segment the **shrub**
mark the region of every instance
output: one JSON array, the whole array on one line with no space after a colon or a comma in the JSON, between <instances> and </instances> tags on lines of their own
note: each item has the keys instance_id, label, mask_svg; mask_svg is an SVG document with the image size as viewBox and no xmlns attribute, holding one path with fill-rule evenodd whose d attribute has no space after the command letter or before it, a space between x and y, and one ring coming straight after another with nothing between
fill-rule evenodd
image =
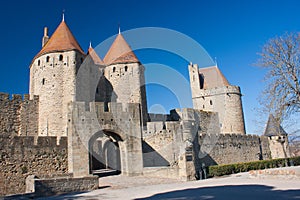
<instances>
[{"instance_id":1,"label":"shrub","mask_svg":"<svg viewBox=\"0 0 300 200\"><path fill-rule=\"evenodd\" d=\"M300 165L300 155L299 157L287 158L288 159L282 158L279 159L265 160L251 162L241 163L232 164L220 165L209 166L208 169L208 177L220 176L234 174L232 173L246 172L252 170L257 170L271 168L281 167L293 165L295 166Z\"/></svg>"}]
</instances>

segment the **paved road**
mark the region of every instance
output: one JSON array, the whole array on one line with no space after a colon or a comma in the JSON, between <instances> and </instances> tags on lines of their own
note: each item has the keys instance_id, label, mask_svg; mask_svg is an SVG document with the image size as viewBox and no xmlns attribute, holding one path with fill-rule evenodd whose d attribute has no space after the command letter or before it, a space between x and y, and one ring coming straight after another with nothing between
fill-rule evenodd
<instances>
[{"instance_id":1,"label":"paved road","mask_svg":"<svg viewBox=\"0 0 300 200\"><path fill-rule=\"evenodd\" d=\"M99 182L100 182L101 189L89 192L72 194L46 198L49 199L77 199L94 200L98 199L119 200L135 199L146 200L162 199L175 200L197 200L220 199L231 200L240 199L247 200L270 199L274 200L289 199L300 199L300 180L272 179L266 179L250 178L248 173L241 173L226 177L210 179L198 181L186 182L176 181L169 179L151 178L137 177L113 176L101 178Z\"/></svg>"}]
</instances>

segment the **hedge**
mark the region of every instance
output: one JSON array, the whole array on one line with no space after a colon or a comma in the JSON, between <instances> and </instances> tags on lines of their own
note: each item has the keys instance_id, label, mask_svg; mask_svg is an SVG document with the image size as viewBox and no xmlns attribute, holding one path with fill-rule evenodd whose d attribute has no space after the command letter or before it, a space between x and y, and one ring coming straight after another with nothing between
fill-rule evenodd
<instances>
[{"instance_id":1,"label":"hedge","mask_svg":"<svg viewBox=\"0 0 300 200\"><path fill-rule=\"evenodd\" d=\"M274 168L288 166L295 166L300 165L300 155L299 157L287 158L288 159L282 158L279 159L265 160L251 162L241 163L232 164L220 165L209 166L208 169L208 177L212 177L219 176L228 175L236 173L245 172L252 170L257 170L270 168Z\"/></svg>"}]
</instances>

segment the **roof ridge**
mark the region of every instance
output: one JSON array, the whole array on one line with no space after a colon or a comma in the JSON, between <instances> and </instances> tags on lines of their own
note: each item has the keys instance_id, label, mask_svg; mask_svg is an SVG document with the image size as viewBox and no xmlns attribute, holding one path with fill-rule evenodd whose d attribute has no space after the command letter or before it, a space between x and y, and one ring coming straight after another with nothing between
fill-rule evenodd
<instances>
[{"instance_id":1,"label":"roof ridge","mask_svg":"<svg viewBox=\"0 0 300 200\"><path fill-rule=\"evenodd\" d=\"M138 58L136 56L131 48L121 33L119 33L112 44L110 48L106 54L103 60L105 64L109 64L126 63L139 62Z\"/></svg>"},{"instance_id":2,"label":"roof ridge","mask_svg":"<svg viewBox=\"0 0 300 200\"><path fill-rule=\"evenodd\" d=\"M91 42L90 44L90 48L89 46L87 54L90 55L90 56L94 63L99 65L103 65L104 63L100 57L91 45Z\"/></svg>"},{"instance_id":3,"label":"roof ridge","mask_svg":"<svg viewBox=\"0 0 300 200\"><path fill-rule=\"evenodd\" d=\"M85 54L81 47L72 33L65 21L61 21L61 22L53 33L52 35L46 43L35 57L35 58L48 53L55 52L70 50L78 50L80 53Z\"/></svg>"}]
</instances>

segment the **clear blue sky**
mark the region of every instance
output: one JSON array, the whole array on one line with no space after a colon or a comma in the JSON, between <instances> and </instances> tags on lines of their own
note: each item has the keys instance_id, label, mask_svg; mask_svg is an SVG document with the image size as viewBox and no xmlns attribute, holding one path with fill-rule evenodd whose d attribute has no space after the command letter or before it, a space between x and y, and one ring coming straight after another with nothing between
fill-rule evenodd
<instances>
[{"instance_id":1,"label":"clear blue sky","mask_svg":"<svg viewBox=\"0 0 300 200\"><path fill-rule=\"evenodd\" d=\"M65 9L67 23L85 52L88 47L90 39L95 45L117 33L119 22L123 31L141 27L160 27L173 29L189 36L201 44L213 58L217 57L218 65L231 84L240 86L243 94L243 103L246 122L247 133L259 133L254 120L260 120L256 111L259 106L257 102L264 83L262 82L264 71L252 65L257 59L262 45L270 38L287 32L300 30L300 1L296 0L199 0L172 1L150 0L79 1L73 0L13 1L2 2L0 10L1 30L0 34L1 46L1 58L0 91L4 92L21 94L28 93L29 77L29 65L32 59L41 48L41 39L44 26L48 26L51 34L61 21L61 11ZM142 52L137 54L141 62L156 62L171 66L187 78L187 62L179 59L165 52L154 52L150 51L146 54ZM149 104L161 104L167 109L176 107L178 102L170 100L172 94L156 86L152 86L149 91L148 98Z\"/></svg>"}]
</instances>

